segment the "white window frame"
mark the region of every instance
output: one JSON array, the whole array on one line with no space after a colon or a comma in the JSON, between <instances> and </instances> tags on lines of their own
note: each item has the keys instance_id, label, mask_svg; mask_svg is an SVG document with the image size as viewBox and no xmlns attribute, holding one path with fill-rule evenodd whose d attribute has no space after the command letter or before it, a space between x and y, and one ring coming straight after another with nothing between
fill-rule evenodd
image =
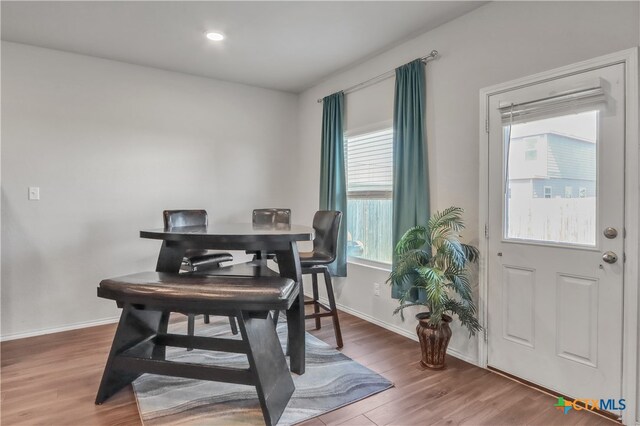
<instances>
[{"instance_id":1,"label":"white window frame","mask_svg":"<svg viewBox=\"0 0 640 426\"><path fill-rule=\"evenodd\" d=\"M384 271L387 272L391 272L392 264L390 263L377 261L359 257L355 256L347 256L347 263Z\"/></svg>"},{"instance_id":2,"label":"white window frame","mask_svg":"<svg viewBox=\"0 0 640 426\"><path fill-rule=\"evenodd\" d=\"M352 129L349 129L342 134L345 141L345 147L347 139L370 133L380 132L393 128L393 120L391 119ZM347 256L347 263L390 272L391 270L391 263L382 262L354 256ZM344 173L347 173L346 169Z\"/></svg>"}]
</instances>

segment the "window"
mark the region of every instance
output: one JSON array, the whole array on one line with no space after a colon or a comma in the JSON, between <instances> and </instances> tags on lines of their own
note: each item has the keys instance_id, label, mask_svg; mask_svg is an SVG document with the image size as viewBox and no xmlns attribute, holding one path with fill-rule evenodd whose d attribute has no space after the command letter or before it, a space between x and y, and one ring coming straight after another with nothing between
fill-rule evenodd
<instances>
[{"instance_id":1,"label":"window","mask_svg":"<svg viewBox=\"0 0 640 426\"><path fill-rule=\"evenodd\" d=\"M525 151L525 160L528 161L533 161L537 160L537 149L531 149Z\"/></svg>"},{"instance_id":2,"label":"window","mask_svg":"<svg viewBox=\"0 0 640 426\"><path fill-rule=\"evenodd\" d=\"M565 198L573 198L573 187L571 186L565 186Z\"/></svg>"},{"instance_id":3,"label":"window","mask_svg":"<svg viewBox=\"0 0 640 426\"><path fill-rule=\"evenodd\" d=\"M505 239L534 241L538 243L571 244L594 246L596 241L597 172L596 167L599 112L594 110L574 114L546 115L511 125L510 137L517 143L523 140L522 149L532 149L536 144L527 135L536 134L539 141L540 155L539 167L522 172L526 167L510 167L504 171L508 177L506 184L515 190L512 198L505 195L504 205L506 222L504 232ZM503 163L503 168L518 163L512 160L522 159L522 152L516 149L509 151L509 161ZM520 185L528 190L517 191Z\"/></svg>"},{"instance_id":4,"label":"window","mask_svg":"<svg viewBox=\"0 0 640 426\"><path fill-rule=\"evenodd\" d=\"M348 256L384 263L391 263L392 255L391 229L392 225L392 128L387 130L353 136L346 139L345 154L347 177L347 206Z\"/></svg>"},{"instance_id":5,"label":"window","mask_svg":"<svg viewBox=\"0 0 640 426\"><path fill-rule=\"evenodd\" d=\"M587 189L584 187L580 187L579 190L579 198L586 198L587 196Z\"/></svg>"}]
</instances>

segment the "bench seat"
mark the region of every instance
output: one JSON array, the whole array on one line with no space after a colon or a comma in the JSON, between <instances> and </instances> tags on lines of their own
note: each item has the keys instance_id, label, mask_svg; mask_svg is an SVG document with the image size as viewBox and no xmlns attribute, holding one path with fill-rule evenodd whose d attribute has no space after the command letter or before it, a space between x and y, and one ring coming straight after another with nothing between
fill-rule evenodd
<instances>
[{"instance_id":1,"label":"bench seat","mask_svg":"<svg viewBox=\"0 0 640 426\"><path fill-rule=\"evenodd\" d=\"M200 308L214 302L216 308L266 311L267 310L285 310L290 308L298 292L295 282L291 279L278 277L265 277L215 276L196 274L173 274L154 272L143 272L100 281L97 296L122 302L139 303L147 305L188 305L193 307L193 313L205 313Z\"/></svg>"},{"instance_id":2,"label":"bench seat","mask_svg":"<svg viewBox=\"0 0 640 426\"><path fill-rule=\"evenodd\" d=\"M242 384L255 386L266 426L276 425L295 389L269 310L296 309L300 288L292 279L277 277L214 276L195 274L173 274L153 272L143 272L100 281L98 289L98 297L115 300L123 309L96 398L96 404L101 404L144 373ZM233 316L238 322L241 340L218 337L193 336L167 333L170 312L215 314ZM246 354L250 368L233 368L207 364L203 365L166 359L166 346Z\"/></svg>"}]
</instances>

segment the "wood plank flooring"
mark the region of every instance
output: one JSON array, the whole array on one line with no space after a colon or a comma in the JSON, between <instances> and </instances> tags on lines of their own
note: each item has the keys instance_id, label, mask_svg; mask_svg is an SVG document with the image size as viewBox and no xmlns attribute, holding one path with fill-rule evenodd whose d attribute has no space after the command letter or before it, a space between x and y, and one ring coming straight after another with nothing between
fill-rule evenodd
<instances>
[{"instance_id":1,"label":"wood plank flooring","mask_svg":"<svg viewBox=\"0 0 640 426\"><path fill-rule=\"evenodd\" d=\"M565 416L553 407L554 398L531 388L452 357L447 360L448 368L441 371L426 370L419 365L419 345L415 342L341 311L340 316L345 346L342 351L350 357L394 382L394 388L305 422L305 426L340 425L521 425L613 425L617 424L596 414L572 410ZM122 391L101 406L93 405L94 398L115 329L114 324L6 342L0 345L1 361L0 423L4 426L17 425L141 425L131 388ZM314 321L307 321L309 332L334 345L333 331L329 319L323 319L323 327L320 331L311 330Z\"/></svg>"}]
</instances>

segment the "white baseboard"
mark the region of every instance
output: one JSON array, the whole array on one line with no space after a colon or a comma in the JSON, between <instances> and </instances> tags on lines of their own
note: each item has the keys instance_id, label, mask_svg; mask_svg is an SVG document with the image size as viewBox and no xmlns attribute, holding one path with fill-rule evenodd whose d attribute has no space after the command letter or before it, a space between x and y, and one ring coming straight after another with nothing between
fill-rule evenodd
<instances>
[{"instance_id":1,"label":"white baseboard","mask_svg":"<svg viewBox=\"0 0 640 426\"><path fill-rule=\"evenodd\" d=\"M113 317L99 320L83 322L60 327L42 329L29 332L12 334L0 336L0 342L44 335L102 325L116 323L120 317ZM351 308L340 303L335 304L340 310L386 329L415 341L419 341L417 335L413 332L404 329L395 325L380 320L374 317ZM478 366L477 360L452 348L448 348L448 353L452 356ZM328 300L321 298L320 299L324 304L328 304ZM306 296L311 297L311 295Z\"/></svg>"},{"instance_id":2,"label":"white baseboard","mask_svg":"<svg viewBox=\"0 0 640 426\"><path fill-rule=\"evenodd\" d=\"M462 353L457 350L453 348L449 347L447 350L447 353L452 356L461 360L477 366L481 367L477 360L477 359L474 358Z\"/></svg>"},{"instance_id":3,"label":"white baseboard","mask_svg":"<svg viewBox=\"0 0 640 426\"><path fill-rule=\"evenodd\" d=\"M340 310L386 329L415 341L419 341L417 335L413 332L404 329L393 324L388 323L374 317L351 308L340 303L336 302L336 305ZM452 348L448 348L447 353L454 357L475 365L479 366L478 361L474 358L460 352ZM323 298L319 298L322 303L328 304L328 300ZM309 298L313 296L306 294Z\"/></svg>"},{"instance_id":4,"label":"white baseboard","mask_svg":"<svg viewBox=\"0 0 640 426\"><path fill-rule=\"evenodd\" d=\"M0 336L0 342L1 342L43 335L73 330L114 323L118 322L120 316L91 321L76 323L64 326L36 330L34 331L20 333L16 333Z\"/></svg>"}]
</instances>

